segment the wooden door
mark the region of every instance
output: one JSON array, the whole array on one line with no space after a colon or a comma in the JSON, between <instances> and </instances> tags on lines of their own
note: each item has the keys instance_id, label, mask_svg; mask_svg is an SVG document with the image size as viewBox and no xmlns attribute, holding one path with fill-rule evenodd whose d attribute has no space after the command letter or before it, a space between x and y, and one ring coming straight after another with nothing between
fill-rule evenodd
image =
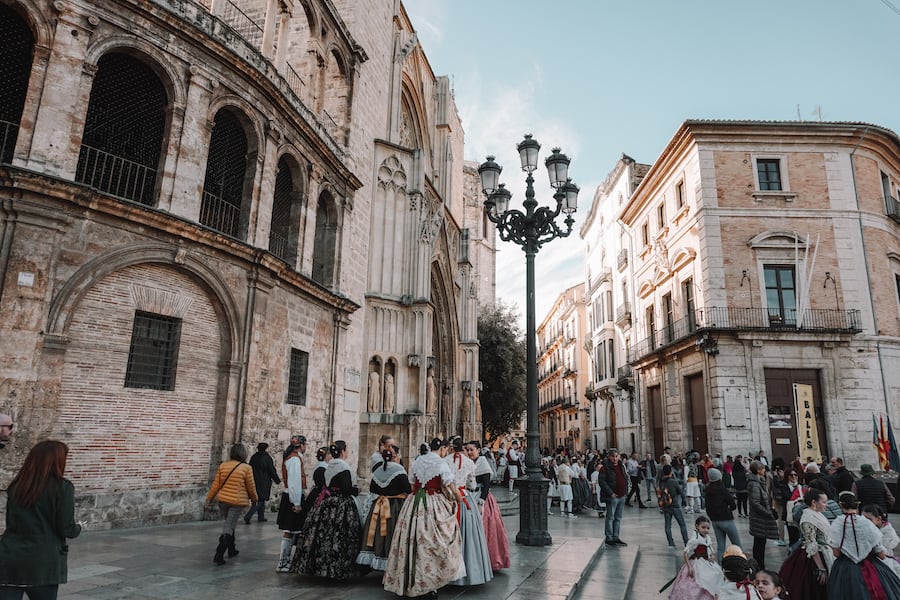
<instances>
[{"instance_id":1,"label":"wooden door","mask_svg":"<svg viewBox=\"0 0 900 600\"><path fill-rule=\"evenodd\" d=\"M650 417L654 448L653 452L655 456L659 456L665 446L664 437L664 431L665 417L664 408L662 404L661 389L659 385L653 386L647 388L648 396L648 408L650 413Z\"/></svg>"},{"instance_id":2,"label":"wooden door","mask_svg":"<svg viewBox=\"0 0 900 600\"><path fill-rule=\"evenodd\" d=\"M766 394L768 421L767 425L771 439L772 458L781 457L787 464L799 455L804 464L808 457L818 461L819 456L809 456L799 449L798 434L798 418L794 404L793 383L812 385L815 408L815 418L821 455L829 456L819 376L818 370L808 369L765 369Z\"/></svg>"},{"instance_id":3,"label":"wooden door","mask_svg":"<svg viewBox=\"0 0 900 600\"><path fill-rule=\"evenodd\" d=\"M707 414L705 398L705 389L703 372L685 377L684 386L687 395L686 402L688 410L688 420L690 425L691 439L691 444L690 448L702 454L708 453L709 449L708 436Z\"/></svg>"}]
</instances>

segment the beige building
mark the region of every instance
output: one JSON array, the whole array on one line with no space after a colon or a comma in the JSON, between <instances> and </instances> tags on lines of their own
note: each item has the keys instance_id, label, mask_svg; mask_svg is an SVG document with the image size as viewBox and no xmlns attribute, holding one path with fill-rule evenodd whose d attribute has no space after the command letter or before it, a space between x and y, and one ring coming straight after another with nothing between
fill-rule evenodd
<instances>
[{"instance_id":1,"label":"beige building","mask_svg":"<svg viewBox=\"0 0 900 600\"><path fill-rule=\"evenodd\" d=\"M538 357L537 373L538 383L540 446L553 450L560 447L578 451L589 449L591 444L589 414L589 406L583 393L590 379L589 368L589 357L585 349L588 328L584 284L577 284L561 293L551 309L536 330Z\"/></svg>"},{"instance_id":2,"label":"beige building","mask_svg":"<svg viewBox=\"0 0 900 600\"><path fill-rule=\"evenodd\" d=\"M664 446L732 454L763 450L775 457L842 455L850 465L876 461L872 444L872 415L888 415L900 424L900 196L900 140L893 131L863 123L687 121L681 126L619 213L624 233L633 241L634 254L628 256L633 282L632 328L623 335L640 400L643 449L659 453ZM614 249L618 236L613 232L605 241Z\"/></svg>"},{"instance_id":3,"label":"beige building","mask_svg":"<svg viewBox=\"0 0 900 600\"><path fill-rule=\"evenodd\" d=\"M585 245L586 259L585 286L587 291L588 329L587 342L591 365L585 395L589 403L590 436L593 448L602 449L614 447L623 452L640 451L640 412L631 367L627 362L627 345L632 325L633 284L630 257L633 253L631 238L616 220L650 166L636 162L624 153L595 193L592 204L579 233Z\"/></svg>"},{"instance_id":4,"label":"beige building","mask_svg":"<svg viewBox=\"0 0 900 600\"><path fill-rule=\"evenodd\" d=\"M45 437L70 443L69 473L78 491L80 514L94 527L127 526L197 518L210 477L232 443L268 441L277 453L294 432L307 435L310 451L335 439L346 439L364 477L378 434L391 432L410 453L432 432L477 433L478 345L475 324L479 290L492 290L490 260L478 272L472 259L470 230L492 240L479 215L466 210L462 129L447 78L434 75L400 1L274 0L192 2L107 0L85 4L44 0L13 0L0 5L4 81L0 108L0 409L15 415L15 441L0 457L0 480L6 484L32 444Z\"/></svg>"}]
</instances>

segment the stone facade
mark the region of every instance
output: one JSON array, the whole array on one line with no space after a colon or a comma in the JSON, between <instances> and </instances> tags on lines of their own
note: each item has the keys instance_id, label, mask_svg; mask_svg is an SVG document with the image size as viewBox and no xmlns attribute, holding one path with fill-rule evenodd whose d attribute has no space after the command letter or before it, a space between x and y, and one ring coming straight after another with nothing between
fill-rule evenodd
<instances>
[{"instance_id":1,"label":"stone facade","mask_svg":"<svg viewBox=\"0 0 900 600\"><path fill-rule=\"evenodd\" d=\"M463 249L464 232L483 227L479 216L464 209L463 132L446 78L434 76L401 3L308 1L207 2L77 3L22 0L0 5L0 19L17 41L0 52L20 81L0 101L0 270L0 409L15 415L16 440L0 455L0 480L7 483L34 441L51 436L70 443L69 475L77 487L79 516L95 527L131 526L197 518L211 475L232 443L268 441L277 454L294 432L307 435L310 451L335 439L347 439L364 476L374 437L388 431L402 438L408 452L432 432L478 434L477 277L493 279L493 272L478 271ZM426 373L435 372L450 418L426 415ZM372 372L378 373L378 404L368 388Z\"/></svg>"},{"instance_id":2,"label":"stone facade","mask_svg":"<svg viewBox=\"0 0 900 600\"><path fill-rule=\"evenodd\" d=\"M849 123L685 121L618 214L627 237L633 240L634 254L628 256L634 287L632 335L625 339L641 409L641 450L660 452L663 446L731 454L763 451L788 460L798 456L840 455L852 466L876 460L872 445L872 415L886 415L900 423L900 381L895 366L900 363L900 204L896 201L900 170L900 140L895 133L874 125ZM608 253L616 248L617 231L603 239Z\"/></svg>"},{"instance_id":3,"label":"stone facade","mask_svg":"<svg viewBox=\"0 0 900 600\"><path fill-rule=\"evenodd\" d=\"M536 329L538 348L538 390L540 446L554 451L559 447L581 451L589 449L592 441L589 435L589 406L584 392L590 380L590 358L585 343L588 339L588 325L584 284L578 284L561 293L551 309Z\"/></svg>"}]
</instances>

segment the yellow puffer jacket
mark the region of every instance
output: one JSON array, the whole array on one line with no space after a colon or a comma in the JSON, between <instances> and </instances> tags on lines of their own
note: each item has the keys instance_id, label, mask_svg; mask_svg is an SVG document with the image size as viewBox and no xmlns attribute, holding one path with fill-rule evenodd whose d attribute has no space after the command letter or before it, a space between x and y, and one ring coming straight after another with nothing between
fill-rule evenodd
<instances>
[{"instance_id":1,"label":"yellow puffer jacket","mask_svg":"<svg viewBox=\"0 0 900 600\"><path fill-rule=\"evenodd\" d=\"M216 499L223 504L245 507L258 501L252 469L248 464L239 462L235 460L230 460L221 464L206 499L207 503L211 502Z\"/></svg>"}]
</instances>

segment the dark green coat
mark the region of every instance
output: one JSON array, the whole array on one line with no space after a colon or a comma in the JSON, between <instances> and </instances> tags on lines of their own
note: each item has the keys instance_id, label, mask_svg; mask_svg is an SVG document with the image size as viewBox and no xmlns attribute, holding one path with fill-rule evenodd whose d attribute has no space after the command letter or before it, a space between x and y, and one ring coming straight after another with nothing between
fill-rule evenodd
<instances>
[{"instance_id":1,"label":"dark green coat","mask_svg":"<svg viewBox=\"0 0 900 600\"><path fill-rule=\"evenodd\" d=\"M60 482L49 484L43 495L33 507L25 508L14 502L10 493L8 498L6 518L6 531L0 539L0 584L7 584L37 586L59 584L67 582L67 558L68 546L65 538L78 537L82 527L74 522L74 487L70 481L64 479Z\"/></svg>"}]
</instances>

